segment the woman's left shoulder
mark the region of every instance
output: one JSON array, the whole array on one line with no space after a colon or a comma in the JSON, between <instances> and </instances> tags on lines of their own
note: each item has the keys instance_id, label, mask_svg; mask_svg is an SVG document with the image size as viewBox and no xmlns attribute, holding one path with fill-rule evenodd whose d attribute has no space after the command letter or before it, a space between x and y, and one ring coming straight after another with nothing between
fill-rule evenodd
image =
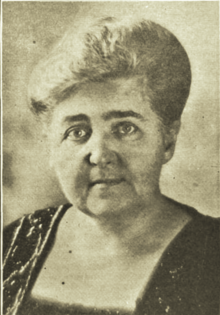
<instances>
[{"instance_id":1,"label":"woman's left shoulder","mask_svg":"<svg viewBox=\"0 0 220 315\"><path fill-rule=\"evenodd\" d=\"M195 210L196 211L192 220L189 224L185 234L184 233L186 244L191 244L191 248L193 252L197 254L202 260L204 259L208 261L212 258L216 260L216 267L220 262L220 218L211 217L211 216L203 214Z\"/></svg>"},{"instance_id":2,"label":"woman's left shoulder","mask_svg":"<svg viewBox=\"0 0 220 315\"><path fill-rule=\"evenodd\" d=\"M214 232L219 231L220 227L220 217L214 217L202 213L196 209L187 205L181 204L180 204L185 213L192 219L191 225L199 226L198 227L198 229L201 229L203 227L206 231L210 230L210 232Z\"/></svg>"},{"instance_id":3,"label":"woman's left shoulder","mask_svg":"<svg viewBox=\"0 0 220 315\"><path fill-rule=\"evenodd\" d=\"M199 213L198 216L198 225L201 225L206 232L210 232L207 234L212 235L213 235L217 233L220 233L220 218L218 217L212 217L208 215L206 215Z\"/></svg>"},{"instance_id":4,"label":"woman's left shoulder","mask_svg":"<svg viewBox=\"0 0 220 315\"><path fill-rule=\"evenodd\" d=\"M190 244L193 251L201 251L201 253L204 253L204 248L207 248L207 253L209 248L215 248L219 253L220 245L220 218L213 217L209 215L204 214L198 211L194 208L189 206L183 205L182 206L185 211L190 217L190 221L186 225L181 234L183 239L181 239L184 244Z\"/></svg>"}]
</instances>

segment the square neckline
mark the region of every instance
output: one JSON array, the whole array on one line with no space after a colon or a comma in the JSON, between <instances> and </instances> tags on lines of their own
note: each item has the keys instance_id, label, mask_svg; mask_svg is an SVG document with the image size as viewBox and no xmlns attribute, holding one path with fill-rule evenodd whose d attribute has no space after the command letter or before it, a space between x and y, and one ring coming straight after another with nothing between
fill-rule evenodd
<instances>
[{"instance_id":1,"label":"square neckline","mask_svg":"<svg viewBox=\"0 0 220 315\"><path fill-rule=\"evenodd\" d=\"M76 311L76 309L81 310L85 312L90 311L94 312L94 308L96 310L96 314L109 314L135 314L137 307L137 305L143 298L146 295L152 284L152 283L160 271L160 268L168 253L176 243L178 239L180 239L183 234L187 232L187 231L196 220L203 217L197 210L191 207L183 205L186 211L191 217L191 218L176 235L163 252L158 262L154 268L148 282L144 285L141 296L137 298L136 303L134 310L128 310L121 308L110 308L112 307L104 308L89 307L79 304L75 304L63 303L54 301L50 301L46 299L37 298L32 296L30 290L29 296L27 300L40 304L50 304L57 307L70 310ZM60 222L64 214L72 205L67 203L64 207L65 209L61 215Z\"/></svg>"}]
</instances>

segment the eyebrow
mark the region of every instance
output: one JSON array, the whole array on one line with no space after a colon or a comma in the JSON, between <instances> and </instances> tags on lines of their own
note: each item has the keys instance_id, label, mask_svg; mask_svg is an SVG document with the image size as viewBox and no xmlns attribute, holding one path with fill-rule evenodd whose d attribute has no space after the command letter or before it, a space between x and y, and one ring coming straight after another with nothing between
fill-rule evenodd
<instances>
[{"instance_id":1,"label":"eyebrow","mask_svg":"<svg viewBox=\"0 0 220 315\"><path fill-rule=\"evenodd\" d=\"M144 120L144 117L140 114L133 111L117 111L113 110L115 111L110 111L105 113L101 116L104 121L108 121L115 118L123 118L132 117L136 118L140 120ZM90 123L90 119L87 115L83 114L79 114L77 115L70 115L65 117L63 121L65 123L71 123L75 122L84 121L88 123Z\"/></svg>"},{"instance_id":2,"label":"eyebrow","mask_svg":"<svg viewBox=\"0 0 220 315\"><path fill-rule=\"evenodd\" d=\"M110 111L106 113L105 112L102 116L102 118L106 121L116 118L116 119L119 118L123 118L132 117L142 120L144 120L144 117L140 114L130 110L131 111L117 111L113 110L115 111Z\"/></svg>"},{"instance_id":3,"label":"eyebrow","mask_svg":"<svg viewBox=\"0 0 220 315\"><path fill-rule=\"evenodd\" d=\"M90 120L88 116L84 114L80 114L76 115L72 115L66 116L63 122L66 123L66 122L69 123L75 122L84 121L88 123L90 123Z\"/></svg>"}]
</instances>

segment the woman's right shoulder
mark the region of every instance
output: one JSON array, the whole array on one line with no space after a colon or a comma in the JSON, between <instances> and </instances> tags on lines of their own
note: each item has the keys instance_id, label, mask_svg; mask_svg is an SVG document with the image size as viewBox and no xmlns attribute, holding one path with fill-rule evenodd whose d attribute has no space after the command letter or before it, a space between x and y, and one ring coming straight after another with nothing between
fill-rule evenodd
<instances>
[{"instance_id":1,"label":"woman's right shoulder","mask_svg":"<svg viewBox=\"0 0 220 315\"><path fill-rule=\"evenodd\" d=\"M52 207L44 209L38 210L32 213L26 214L21 217L18 219L5 226L3 230L3 254L5 254L5 252L10 244L11 243L12 243L14 238L19 234L23 234L26 232L37 223L43 221L48 220L50 219L48 218L53 216L57 209L58 208Z\"/></svg>"},{"instance_id":2,"label":"woman's right shoulder","mask_svg":"<svg viewBox=\"0 0 220 315\"><path fill-rule=\"evenodd\" d=\"M54 218L60 212L65 209L69 207L69 205L63 205L58 207L49 207L44 209L38 210L32 213L26 214L4 227L3 232L3 256L5 256L7 250L15 241L19 237L26 237L32 233L36 233L39 229L43 234L46 233Z\"/></svg>"}]
</instances>

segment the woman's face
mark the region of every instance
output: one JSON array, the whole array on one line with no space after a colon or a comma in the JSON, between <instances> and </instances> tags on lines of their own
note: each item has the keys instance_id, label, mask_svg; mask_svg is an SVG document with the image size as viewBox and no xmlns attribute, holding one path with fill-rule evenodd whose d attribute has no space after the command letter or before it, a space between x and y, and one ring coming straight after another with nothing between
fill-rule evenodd
<instances>
[{"instance_id":1,"label":"woman's face","mask_svg":"<svg viewBox=\"0 0 220 315\"><path fill-rule=\"evenodd\" d=\"M164 147L164 137L159 119L151 109L149 101L143 101L135 80L121 80L105 83L91 83L85 86L74 96L62 102L55 108L50 126L48 130L48 135L50 143L51 163L55 170L64 192L71 203L75 205L81 210L96 216L108 213L113 213L145 207L156 199L159 192L159 178L162 165L169 159Z\"/></svg>"}]
</instances>

